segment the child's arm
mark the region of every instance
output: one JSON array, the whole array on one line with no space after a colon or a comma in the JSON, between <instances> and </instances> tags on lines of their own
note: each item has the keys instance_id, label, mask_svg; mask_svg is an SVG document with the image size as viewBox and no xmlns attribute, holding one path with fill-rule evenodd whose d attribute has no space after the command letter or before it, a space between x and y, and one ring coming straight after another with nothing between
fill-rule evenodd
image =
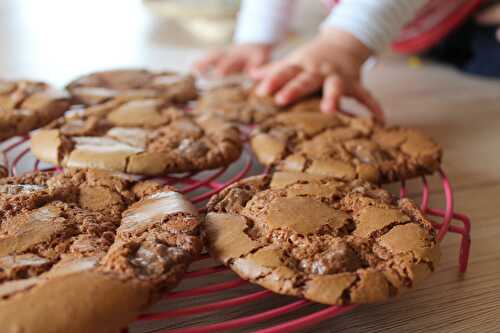
<instances>
[{"instance_id":1,"label":"child's arm","mask_svg":"<svg viewBox=\"0 0 500 333\"><path fill-rule=\"evenodd\" d=\"M235 34L235 44L225 49L215 50L194 64L194 69L202 74L213 69L218 75L226 75L244 71L248 71L268 62L273 48L277 43L283 39L288 29L288 23L290 18L294 0L243 0Z\"/></svg>"},{"instance_id":2,"label":"child's arm","mask_svg":"<svg viewBox=\"0 0 500 333\"><path fill-rule=\"evenodd\" d=\"M349 0L343 1L333 9L322 25L322 28L335 27L349 32L375 53L383 50L391 41L395 39L400 32L403 26L411 20L422 6L429 2L429 0Z\"/></svg>"}]
</instances>

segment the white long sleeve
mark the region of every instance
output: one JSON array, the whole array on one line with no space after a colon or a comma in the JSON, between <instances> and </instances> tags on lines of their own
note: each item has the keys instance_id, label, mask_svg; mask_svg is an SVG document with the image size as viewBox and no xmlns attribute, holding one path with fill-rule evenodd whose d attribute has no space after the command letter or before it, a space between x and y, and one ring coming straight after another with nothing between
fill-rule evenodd
<instances>
[{"instance_id":1,"label":"white long sleeve","mask_svg":"<svg viewBox=\"0 0 500 333\"><path fill-rule=\"evenodd\" d=\"M428 0L344 0L334 7L327 19L322 23L322 28L329 27L336 27L342 29L351 33L368 47L376 52L380 51L386 47L399 33L403 26L409 22L415 15L420 8L428 2Z\"/></svg>"},{"instance_id":2,"label":"white long sleeve","mask_svg":"<svg viewBox=\"0 0 500 333\"><path fill-rule=\"evenodd\" d=\"M412 19L416 13L429 0L342 0L335 6L322 24L322 28L329 27L337 27L351 33L373 51L378 52L387 46L398 34L402 27ZM235 42L240 43L246 42L275 43L283 39L288 29L295 0L243 0L235 35Z\"/></svg>"},{"instance_id":3,"label":"white long sleeve","mask_svg":"<svg viewBox=\"0 0 500 333\"><path fill-rule=\"evenodd\" d=\"M283 39L288 29L294 2L294 0L243 0L241 7L237 26L234 39L238 43L275 43Z\"/></svg>"}]
</instances>

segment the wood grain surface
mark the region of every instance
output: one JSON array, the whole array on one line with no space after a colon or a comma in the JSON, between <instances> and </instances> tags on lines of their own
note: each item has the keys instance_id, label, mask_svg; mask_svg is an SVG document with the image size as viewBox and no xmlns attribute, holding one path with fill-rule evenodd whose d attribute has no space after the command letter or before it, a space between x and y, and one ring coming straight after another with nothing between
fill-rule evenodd
<instances>
[{"instance_id":1,"label":"wood grain surface","mask_svg":"<svg viewBox=\"0 0 500 333\"><path fill-rule=\"evenodd\" d=\"M472 220L472 248L469 269L465 275L458 274L458 247L460 239L456 234L449 234L442 244L443 258L435 274L416 290L390 303L359 307L355 311L327 321L305 331L312 332L500 332L500 83L466 76L447 68L426 63L416 68L409 67L404 59L390 56L384 58L366 76L368 86L380 100L386 112L389 123L417 127L435 138L444 148L444 167L452 183L455 196L455 210L467 214ZM42 78L61 85L79 74L96 69L125 66L171 67L184 70L203 50L193 47L175 47L171 42L184 36L172 26L153 18L143 10L139 1L131 1L125 6L122 1L1 0L0 5L0 77ZM131 332L151 332L158 328L169 329L225 321L290 303L290 298L275 296L243 306L201 315L132 325ZM176 308L261 290L253 286L245 286L220 294L180 301L161 301L153 310ZM294 318L324 308L320 306L309 306L274 321L268 321L241 331L250 331ZM431 206L444 207L443 197L438 177L431 177ZM235 278L230 272L184 283L183 289L191 284L203 285ZM420 186L418 181L409 181L410 197L419 198ZM392 191L397 186L389 186Z\"/></svg>"}]
</instances>

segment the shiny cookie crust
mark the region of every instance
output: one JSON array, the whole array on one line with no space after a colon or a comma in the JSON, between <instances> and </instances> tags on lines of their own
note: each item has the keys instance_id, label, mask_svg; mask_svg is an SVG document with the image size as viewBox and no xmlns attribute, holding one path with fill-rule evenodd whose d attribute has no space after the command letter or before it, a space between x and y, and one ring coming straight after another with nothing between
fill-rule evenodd
<instances>
[{"instance_id":1,"label":"shiny cookie crust","mask_svg":"<svg viewBox=\"0 0 500 333\"><path fill-rule=\"evenodd\" d=\"M196 209L176 190L151 181L134 181L102 171L69 169L60 174L37 173L0 180L0 326L3 332L41 333L46 332L116 332L133 320L165 291L173 287L179 282L191 261L199 255L202 247L199 218Z\"/></svg>"},{"instance_id":2,"label":"shiny cookie crust","mask_svg":"<svg viewBox=\"0 0 500 333\"><path fill-rule=\"evenodd\" d=\"M194 77L190 75L185 75L168 71L152 71L144 69L116 69L91 73L80 77L69 83L66 88L76 102L86 105L93 105L102 103L115 98L158 98L164 101L172 104L185 103L197 97L197 90Z\"/></svg>"},{"instance_id":3,"label":"shiny cookie crust","mask_svg":"<svg viewBox=\"0 0 500 333\"><path fill-rule=\"evenodd\" d=\"M375 183L385 183L414 177L434 172L439 168L443 151L433 140L418 130L399 127L380 127L371 118L355 117L340 113L328 114L319 112L319 100L310 100L306 102L296 104L291 112L281 113L268 119L255 128L251 136L251 146L259 161L266 166L273 166L278 170L303 172L346 180L361 179Z\"/></svg>"},{"instance_id":4,"label":"shiny cookie crust","mask_svg":"<svg viewBox=\"0 0 500 333\"><path fill-rule=\"evenodd\" d=\"M202 171L228 165L240 157L242 145L238 128L218 118L207 116L194 116L159 99L133 99L114 99L104 103L86 108L81 111L55 121L32 136L32 152L41 160L65 167L83 168L87 167L118 172L153 176L176 172Z\"/></svg>"},{"instance_id":5,"label":"shiny cookie crust","mask_svg":"<svg viewBox=\"0 0 500 333\"><path fill-rule=\"evenodd\" d=\"M370 184L359 180L348 182L301 173L287 172L278 172L268 176L250 177L231 186L212 198L208 205L208 212L204 226L210 253L243 278L280 294L301 297L320 303L340 305L358 303L370 303L383 301L413 287L434 270L440 255L432 226L410 199L394 199L389 193Z\"/></svg>"},{"instance_id":6,"label":"shiny cookie crust","mask_svg":"<svg viewBox=\"0 0 500 333\"><path fill-rule=\"evenodd\" d=\"M71 106L71 102L69 96L66 92L58 90L45 82L25 80L0 80L0 141L8 139L12 137L27 134L31 131L45 125L64 114Z\"/></svg>"}]
</instances>

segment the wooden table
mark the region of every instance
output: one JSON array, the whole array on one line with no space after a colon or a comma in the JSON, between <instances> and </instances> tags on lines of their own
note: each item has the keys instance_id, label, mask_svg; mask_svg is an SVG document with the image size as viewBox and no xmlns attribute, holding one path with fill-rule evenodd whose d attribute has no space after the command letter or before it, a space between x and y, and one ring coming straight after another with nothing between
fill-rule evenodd
<instances>
[{"instance_id":1,"label":"wooden table","mask_svg":"<svg viewBox=\"0 0 500 333\"><path fill-rule=\"evenodd\" d=\"M449 234L442 244L443 258L435 274L417 290L387 304L359 307L356 311L322 323L309 331L318 332L500 332L500 83L468 77L446 68L428 64L415 68L408 67L404 60L391 57L381 61L367 76L367 83L382 103L390 123L412 126L422 129L442 144L445 152L444 167L452 182L455 198L455 209L470 216L473 222L471 255L469 269L464 276L459 275L457 262L459 238L456 234ZM80 73L102 68L128 66L171 67L185 70L202 50L192 47L169 47L166 43L180 38L173 27L160 24L143 11L139 1L131 1L126 7L121 1L1 0L0 7L0 75L4 77L29 77L45 79L61 85ZM226 320L289 302L288 298L274 297L264 302L256 302L244 307L196 317L164 321L155 325L170 328ZM437 176L431 179L431 205L443 206L443 198ZM409 182L410 195L417 198L419 191L418 182ZM163 302L156 309L189 304L182 303ZM150 325L140 325L141 330L150 330ZM230 290L225 296L239 293ZM139 325L133 325L133 331L138 331ZM269 322L255 328L267 326L273 322ZM309 308L301 313L317 309Z\"/></svg>"}]
</instances>

